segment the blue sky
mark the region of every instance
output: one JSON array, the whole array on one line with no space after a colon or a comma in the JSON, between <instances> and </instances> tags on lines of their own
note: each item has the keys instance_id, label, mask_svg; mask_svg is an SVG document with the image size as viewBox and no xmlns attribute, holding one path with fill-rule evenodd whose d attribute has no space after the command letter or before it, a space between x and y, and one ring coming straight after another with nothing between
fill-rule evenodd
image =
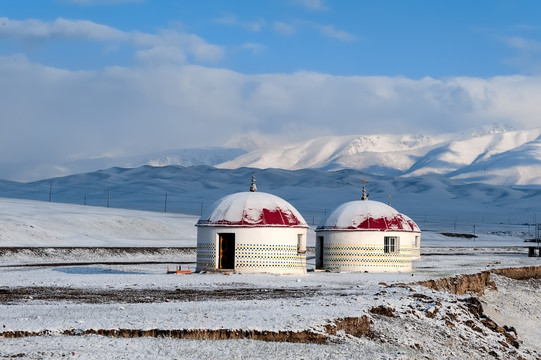
<instances>
[{"instance_id":1,"label":"blue sky","mask_svg":"<svg viewBox=\"0 0 541 360\"><path fill-rule=\"evenodd\" d=\"M541 2L488 0L468 1L362 1L290 0L256 1L82 0L2 0L0 15L0 78L4 79L0 94L4 130L0 135L0 163L56 163L87 158L123 156L171 149L221 145L241 145L245 136L292 141L323 135L390 133L429 134L460 131L493 123L504 123L521 130L540 126L541 101Z\"/></svg>"},{"instance_id":2,"label":"blue sky","mask_svg":"<svg viewBox=\"0 0 541 360\"><path fill-rule=\"evenodd\" d=\"M3 0L2 15L10 20L26 21L33 19L49 24L59 18L70 20L84 20L127 33L137 32L153 34L169 30L196 35L208 43L221 47L222 53L214 59L187 59L210 66L223 67L246 74L287 73L298 71L312 71L337 75L400 75L412 78L455 76L492 76L534 73L540 59L541 5L538 1L440 1L436 0L414 1L332 1L314 0L236 1L100 0ZM2 41L1 49L3 54L22 52L30 59L47 65L75 70L92 69L114 65L129 66L134 64L134 45L112 38L92 39L90 35L64 35L59 33L25 38L13 33Z\"/></svg>"}]
</instances>

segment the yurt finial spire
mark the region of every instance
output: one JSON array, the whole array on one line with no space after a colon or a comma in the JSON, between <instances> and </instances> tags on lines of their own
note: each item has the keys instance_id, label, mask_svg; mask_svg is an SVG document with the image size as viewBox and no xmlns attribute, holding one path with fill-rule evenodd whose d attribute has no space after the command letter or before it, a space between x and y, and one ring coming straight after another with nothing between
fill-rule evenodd
<instances>
[{"instance_id":1,"label":"yurt finial spire","mask_svg":"<svg viewBox=\"0 0 541 360\"><path fill-rule=\"evenodd\" d=\"M366 192L365 185L363 185L367 183L367 182L364 178L362 179L363 183L362 192L362 196L361 200L368 200L369 193L368 195Z\"/></svg>"},{"instance_id":2,"label":"yurt finial spire","mask_svg":"<svg viewBox=\"0 0 541 360\"><path fill-rule=\"evenodd\" d=\"M252 177L250 189L250 192L256 192L257 190L257 188L255 182L255 174L256 173L252 172Z\"/></svg>"}]
</instances>

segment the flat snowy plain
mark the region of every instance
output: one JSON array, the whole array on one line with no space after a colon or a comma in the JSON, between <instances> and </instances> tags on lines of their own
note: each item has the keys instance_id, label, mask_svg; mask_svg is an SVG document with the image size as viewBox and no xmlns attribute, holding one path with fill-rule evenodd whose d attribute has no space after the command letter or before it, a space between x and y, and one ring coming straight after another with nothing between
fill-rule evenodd
<instances>
[{"instance_id":1,"label":"flat snowy plain","mask_svg":"<svg viewBox=\"0 0 541 360\"><path fill-rule=\"evenodd\" d=\"M252 358L273 359L291 358L316 359L434 359L539 358L541 330L539 290L541 283L538 279L518 280L492 274L498 290L487 289L479 298L486 314L500 326L515 327L519 347L510 346L503 335L484 326L480 317L470 310L471 296L434 291L419 285L401 286L397 284L476 273L496 268L540 266L541 259L527 256L524 239L530 237L528 226L507 224L477 225L476 240L443 236L441 232L471 232L472 228L460 229L418 222L422 230L422 258L414 263L414 273L389 274L309 272L302 276L230 274L166 274L167 266L173 267L180 263L195 269L195 250L182 251L179 247L196 247L196 216L72 205L0 198L0 333L33 332L42 335L11 338L0 336L0 356L39 359L75 358L82 359L196 359L207 358L248 359ZM173 336L122 338L84 334L86 330L163 330L172 333L176 330L253 330L262 334L274 332L307 332L327 335L327 339L323 344L265 341L244 338L229 340L201 340L179 339ZM345 330L326 333L326 328L345 318L369 316L371 336L356 336ZM308 259L309 270L314 268L313 250ZM314 246L314 233L310 231L308 246ZM165 251L145 251L145 248L165 248ZM119 251L124 248L141 248L141 251ZM91 247L115 249L105 253ZM378 308L389 311L386 315L372 310Z\"/></svg>"}]
</instances>

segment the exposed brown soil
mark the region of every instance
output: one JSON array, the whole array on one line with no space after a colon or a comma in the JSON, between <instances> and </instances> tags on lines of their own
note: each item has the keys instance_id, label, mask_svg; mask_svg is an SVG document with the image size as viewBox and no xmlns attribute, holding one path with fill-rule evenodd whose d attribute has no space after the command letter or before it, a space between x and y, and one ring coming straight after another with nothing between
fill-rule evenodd
<instances>
[{"instance_id":1,"label":"exposed brown soil","mask_svg":"<svg viewBox=\"0 0 541 360\"><path fill-rule=\"evenodd\" d=\"M519 348L519 343L516 336L516 331L514 328L506 326L502 327L497 324L489 317L485 313L482 305L479 299L475 297L470 297L462 300L466 305L470 313L474 315L477 320L479 320L484 327L496 333L502 334L505 338L506 343L511 346L515 348ZM471 322L470 323L466 322L466 325L473 329L473 330L483 332L478 326Z\"/></svg>"},{"instance_id":2,"label":"exposed brown soil","mask_svg":"<svg viewBox=\"0 0 541 360\"><path fill-rule=\"evenodd\" d=\"M77 303L102 304L113 303L150 303L176 301L243 300L260 300L282 298L299 298L312 296L321 290L316 289L302 288L276 288L272 289L258 288L230 288L206 290L178 288L174 290L158 289L95 289L60 287L19 287L15 288L0 288L0 304L5 304L31 300L52 301L67 301Z\"/></svg>"},{"instance_id":3,"label":"exposed brown soil","mask_svg":"<svg viewBox=\"0 0 541 360\"><path fill-rule=\"evenodd\" d=\"M395 309L382 305L378 305L380 306L370 308L369 311L370 313L374 314L381 315L389 317L395 317L394 310L395 312Z\"/></svg>"},{"instance_id":4,"label":"exposed brown soil","mask_svg":"<svg viewBox=\"0 0 541 360\"><path fill-rule=\"evenodd\" d=\"M531 267L507 268L494 269L475 274L459 275L454 277L422 281L410 284L422 285L437 291L449 291L458 295L470 294L483 295L486 288L496 289L496 284L490 279L490 274L496 274L518 280L537 279L541 278L541 266L529 266Z\"/></svg>"},{"instance_id":5,"label":"exposed brown soil","mask_svg":"<svg viewBox=\"0 0 541 360\"><path fill-rule=\"evenodd\" d=\"M508 277L516 280L539 279L541 278L541 266L529 266L531 267L510 268L494 269L489 272Z\"/></svg>"},{"instance_id":6,"label":"exposed brown soil","mask_svg":"<svg viewBox=\"0 0 541 360\"><path fill-rule=\"evenodd\" d=\"M496 286L490 278L490 272L486 271L481 273L466 275L459 275L454 277L431 280L427 280L414 283L413 284L424 286L437 291L449 291L458 295L471 294L475 294L479 295L483 294L486 288L496 289Z\"/></svg>"},{"instance_id":7,"label":"exposed brown soil","mask_svg":"<svg viewBox=\"0 0 541 360\"><path fill-rule=\"evenodd\" d=\"M155 329L142 330L140 329L90 329L84 330L72 329L64 330L61 334L71 336L98 335L117 338L164 337L200 340L218 340L247 339L277 342L306 343L327 344L331 336L336 335L337 331L343 331L355 337L370 336L370 319L366 316L358 318L350 317L336 320L332 323L327 325L324 333L309 329L301 331L276 331L256 330L234 329L177 329L173 330ZM37 332L21 331L12 331L0 332L0 338L16 338L48 335L54 332L45 330Z\"/></svg>"}]
</instances>

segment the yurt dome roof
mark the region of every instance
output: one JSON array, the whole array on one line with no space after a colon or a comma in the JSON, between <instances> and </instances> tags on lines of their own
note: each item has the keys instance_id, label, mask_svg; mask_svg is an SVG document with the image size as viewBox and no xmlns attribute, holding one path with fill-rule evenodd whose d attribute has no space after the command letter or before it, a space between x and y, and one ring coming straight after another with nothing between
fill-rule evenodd
<instances>
[{"instance_id":1,"label":"yurt dome roof","mask_svg":"<svg viewBox=\"0 0 541 360\"><path fill-rule=\"evenodd\" d=\"M390 206L377 201L365 200L358 200L345 203L336 208L331 214L320 223L316 230L353 230L392 231L420 232L420 229L415 222L405 215L399 212Z\"/></svg>"},{"instance_id":2,"label":"yurt dome roof","mask_svg":"<svg viewBox=\"0 0 541 360\"><path fill-rule=\"evenodd\" d=\"M301 214L290 204L281 198L271 194L260 192L251 191L249 192L241 192L228 195L217 201L206 211L195 226L213 226L236 227L296 227L309 228Z\"/></svg>"}]
</instances>

